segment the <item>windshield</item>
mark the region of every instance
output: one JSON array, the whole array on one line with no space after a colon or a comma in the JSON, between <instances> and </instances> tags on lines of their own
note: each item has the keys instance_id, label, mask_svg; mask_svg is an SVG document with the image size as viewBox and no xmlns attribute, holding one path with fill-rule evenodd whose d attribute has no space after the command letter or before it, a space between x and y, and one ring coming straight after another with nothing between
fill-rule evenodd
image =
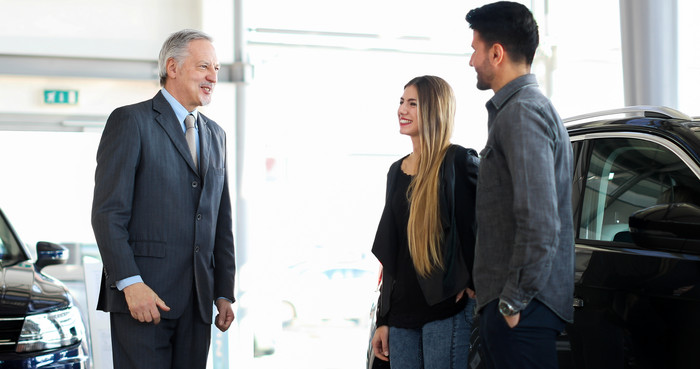
<instances>
[{"instance_id":1,"label":"windshield","mask_svg":"<svg viewBox=\"0 0 700 369\"><path fill-rule=\"evenodd\" d=\"M0 214L0 260L3 266L6 266L20 261L27 260L27 256L20 244L11 227L1 212Z\"/></svg>"}]
</instances>

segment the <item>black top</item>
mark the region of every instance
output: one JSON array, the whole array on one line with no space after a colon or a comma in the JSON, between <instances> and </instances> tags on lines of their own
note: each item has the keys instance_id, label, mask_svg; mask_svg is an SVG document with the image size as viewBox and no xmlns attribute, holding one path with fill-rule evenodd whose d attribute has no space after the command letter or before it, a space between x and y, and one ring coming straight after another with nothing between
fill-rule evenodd
<instances>
[{"instance_id":1,"label":"black top","mask_svg":"<svg viewBox=\"0 0 700 369\"><path fill-rule=\"evenodd\" d=\"M377 326L386 325L404 328L419 328L428 322L444 319L456 314L464 308L467 301L466 297L455 303L456 294L467 287L474 288L471 279L476 227L474 213L474 203L479 160L474 150L452 144L441 170L440 211L445 239L442 249L445 270L436 271L426 279L418 277L408 250L407 229L409 213L409 203L406 195L411 178L399 168L405 157L395 163L389 171L386 202L373 247L373 251L384 267L384 278L377 317Z\"/></svg>"},{"instance_id":2,"label":"black top","mask_svg":"<svg viewBox=\"0 0 700 369\"><path fill-rule=\"evenodd\" d=\"M407 232L399 232L399 246L397 260L397 270L391 295L391 308L387 317L387 325L404 328L418 328L428 322L444 319L456 314L464 308L467 300L466 296L455 304L456 296L451 297L433 306L429 306L418 282L418 277L411 258L408 246ZM397 229L407 229L409 214L409 204L406 194L412 177L399 170L395 190L391 196L391 206L393 210Z\"/></svg>"}]
</instances>

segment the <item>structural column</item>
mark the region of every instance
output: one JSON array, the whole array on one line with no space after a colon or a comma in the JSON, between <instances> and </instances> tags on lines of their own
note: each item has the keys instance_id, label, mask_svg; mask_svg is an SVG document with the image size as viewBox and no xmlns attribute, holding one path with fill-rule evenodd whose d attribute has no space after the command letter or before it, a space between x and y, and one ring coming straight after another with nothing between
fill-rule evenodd
<instances>
[{"instance_id":1,"label":"structural column","mask_svg":"<svg viewBox=\"0 0 700 369\"><path fill-rule=\"evenodd\" d=\"M629 106L634 105L660 105L678 109L678 9L677 0L620 0L621 36L625 105Z\"/></svg>"}]
</instances>

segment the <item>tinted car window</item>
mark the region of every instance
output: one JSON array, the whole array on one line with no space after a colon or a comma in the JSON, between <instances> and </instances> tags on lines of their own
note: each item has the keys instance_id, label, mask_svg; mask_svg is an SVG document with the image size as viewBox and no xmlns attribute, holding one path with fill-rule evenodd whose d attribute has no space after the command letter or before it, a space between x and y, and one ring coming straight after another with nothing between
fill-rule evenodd
<instances>
[{"instance_id":1,"label":"tinted car window","mask_svg":"<svg viewBox=\"0 0 700 369\"><path fill-rule=\"evenodd\" d=\"M590 141L592 146L583 199L579 235L579 239L603 241L632 242L629 231L629 216L635 212L658 204L680 202L699 204L697 190L700 186L700 182L682 160L674 153L657 143L633 138L604 138Z\"/></svg>"},{"instance_id":2,"label":"tinted car window","mask_svg":"<svg viewBox=\"0 0 700 369\"><path fill-rule=\"evenodd\" d=\"M20 246L11 229L2 216L0 216L0 260L4 266L10 265L22 260L26 260L26 256Z\"/></svg>"}]
</instances>

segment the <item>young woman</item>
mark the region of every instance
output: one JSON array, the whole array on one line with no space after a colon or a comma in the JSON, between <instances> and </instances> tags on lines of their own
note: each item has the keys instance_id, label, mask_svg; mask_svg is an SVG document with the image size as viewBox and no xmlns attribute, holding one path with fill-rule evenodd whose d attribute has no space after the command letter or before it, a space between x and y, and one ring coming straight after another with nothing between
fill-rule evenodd
<instances>
[{"instance_id":1,"label":"young woman","mask_svg":"<svg viewBox=\"0 0 700 369\"><path fill-rule=\"evenodd\" d=\"M479 160L475 151L450 144L454 121L455 101L451 87L442 78L422 75L405 84L398 111L400 133L411 137L414 151L391 165L388 173L386 201L372 250L383 266L383 281L377 315L377 327L372 343L376 356L384 361L390 359L391 367L403 369L444 368L467 368L469 339L475 302L471 272L473 260L476 229L474 207Z\"/></svg>"}]
</instances>

